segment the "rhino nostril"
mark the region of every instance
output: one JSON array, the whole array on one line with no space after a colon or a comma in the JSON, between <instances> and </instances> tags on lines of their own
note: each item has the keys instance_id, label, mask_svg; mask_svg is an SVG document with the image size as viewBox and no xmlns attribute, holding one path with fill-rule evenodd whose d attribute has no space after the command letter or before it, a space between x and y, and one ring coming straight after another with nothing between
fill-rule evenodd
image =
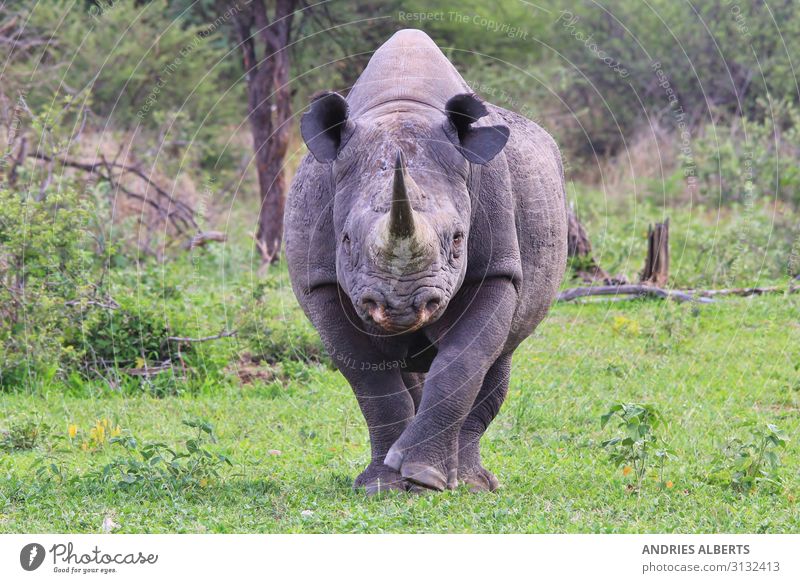
<instances>
[{"instance_id":1,"label":"rhino nostril","mask_svg":"<svg viewBox=\"0 0 800 583\"><path fill-rule=\"evenodd\" d=\"M428 292L423 295L416 301L417 309L419 312L425 315L425 317L429 317L439 309L442 303L442 296L437 292Z\"/></svg>"},{"instance_id":2,"label":"rhino nostril","mask_svg":"<svg viewBox=\"0 0 800 583\"><path fill-rule=\"evenodd\" d=\"M362 297L360 301L362 308L368 313L372 319L377 321L383 319L383 302L381 297L377 293L371 292L366 292Z\"/></svg>"}]
</instances>

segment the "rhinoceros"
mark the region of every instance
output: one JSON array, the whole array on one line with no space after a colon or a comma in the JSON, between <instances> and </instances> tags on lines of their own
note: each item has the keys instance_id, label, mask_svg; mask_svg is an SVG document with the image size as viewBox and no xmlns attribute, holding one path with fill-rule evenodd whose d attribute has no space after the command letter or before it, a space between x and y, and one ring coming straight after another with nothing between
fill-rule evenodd
<instances>
[{"instance_id":1,"label":"rhinoceros","mask_svg":"<svg viewBox=\"0 0 800 583\"><path fill-rule=\"evenodd\" d=\"M482 465L479 441L507 396L513 352L545 317L565 271L567 238L564 176L559 148L549 134L531 120L480 99L426 33L411 29L398 31L376 51L346 98L332 91L315 96L299 125L309 152L299 166L289 192L285 220L285 250L293 290L336 365L351 386L367 423L372 459L353 485L371 494L387 490L452 489L462 482L472 491L495 491L498 479Z\"/></svg>"}]
</instances>

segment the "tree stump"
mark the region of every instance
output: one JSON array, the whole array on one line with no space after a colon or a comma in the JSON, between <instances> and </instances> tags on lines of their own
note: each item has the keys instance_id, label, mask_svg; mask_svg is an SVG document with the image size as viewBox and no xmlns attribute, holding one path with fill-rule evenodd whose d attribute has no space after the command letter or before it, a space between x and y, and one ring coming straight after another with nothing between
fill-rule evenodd
<instances>
[{"instance_id":1,"label":"tree stump","mask_svg":"<svg viewBox=\"0 0 800 583\"><path fill-rule=\"evenodd\" d=\"M598 281L610 282L613 280L606 271L602 269L592 255L591 242L585 229L579 220L573 208L569 207L567 211L568 228L567 233L567 246L568 256L576 276L587 283Z\"/></svg>"},{"instance_id":2,"label":"tree stump","mask_svg":"<svg viewBox=\"0 0 800 583\"><path fill-rule=\"evenodd\" d=\"M664 223L657 223L648 227L648 249L644 267L640 276L640 283L647 285L652 285L658 287L664 287L667 283L669 275L669 219L666 219Z\"/></svg>"},{"instance_id":3,"label":"tree stump","mask_svg":"<svg viewBox=\"0 0 800 583\"><path fill-rule=\"evenodd\" d=\"M585 229L578 219L574 209L570 207L567 214L568 224L568 257L584 257L591 255L591 244Z\"/></svg>"}]
</instances>

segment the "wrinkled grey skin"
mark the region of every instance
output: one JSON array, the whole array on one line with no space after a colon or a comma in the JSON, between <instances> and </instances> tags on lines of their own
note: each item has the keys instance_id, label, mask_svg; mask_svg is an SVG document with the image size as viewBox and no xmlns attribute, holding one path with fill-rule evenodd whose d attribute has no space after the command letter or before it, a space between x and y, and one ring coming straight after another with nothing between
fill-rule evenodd
<instances>
[{"instance_id":1,"label":"wrinkled grey skin","mask_svg":"<svg viewBox=\"0 0 800 583\"><path fill-rule=\"evenodd\" d=\"M290 190L285 220L286 252L293 289L340 371L351 384L368 425L372 451L371 463L354 483L372 493L387 489L446 489L465 482L472 490L495 490L499 481L481 465L479 441L507 394L512 353L545 316L563 276L566 258L565 194L560 154L552 138L535 123L502 108L480 102L432 40L420 30L400 30L377 51L345 101L331 92L316 99L301 120L301 131L311 153L302 162Z\"/></svg>"}]
</instances>

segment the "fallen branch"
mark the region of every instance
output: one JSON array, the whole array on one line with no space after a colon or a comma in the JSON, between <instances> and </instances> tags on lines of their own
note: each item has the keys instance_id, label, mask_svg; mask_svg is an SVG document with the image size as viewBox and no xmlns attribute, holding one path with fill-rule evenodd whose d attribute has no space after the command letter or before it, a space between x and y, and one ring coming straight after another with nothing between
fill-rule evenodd
<instances>
[{"instance_id":1,"label":"fallen branch","mask_svg":"<svg viewBox=\"0 0 800 583\"><path fill-rule=\"evenodd\" d=\"M571 301L579 298L593 296L615 296L626 295L635 297L652 296L664 299L668 298L680 301L687 301L703 303L709 303L713 301L709 298L703 297L694 297L688 293L676 290L669 290L647 285L637 285L630 284L626 285L599 286L571 288L563 291L557 296L557 301Z\"/></svg>"},{"instance_id":2,"label":"fallen branch","mask_svg":"<svg viewBox=\"0 0 800 583\"><path fill-rule=\"evenodd\" d=\"M791 286L787 288L776 286L768 287L734 288L730 289L708 290L688 290L687 293L691 293L703 297L728 296L735 295L733 296L747 297L756 295L775 294L779 293L782 294L786 293L790 294L800 292L800 286Z\"/></svg>"},{"instance_id":3,"label":"fallen branch","mask_svg":"<svg viewBox=\"0 0 800 583\"><path fill-rule=\"evenodd\" d=\"M120 369L121 372L133 376L137 376L148 377L152 376L173 370L173 366L171 360L167 360L160 364L155 366L145 366L137 368Z\"/></svg>"},{"instance_id":4,"label":"fallen branch","mask_svg":"<svg viewBox=\"0 0 800 583\"><path fill-rule=\"evenodd\" d=\"M234 330L232 331L224 331L216 335L197 338L172 336L167 338L168 341L183 343L198 343L236 336L238 332Z\"/></svg>"},{"instance_id":5,"label":"fallen branch","mask_svg":"<svg viewBox=\"0 0 800 583\"><path fill-rule=\"evenodd\" d=\"M702 303L711 303L716 296L731 296L748 297L756 295L777 294L789 294L800 293L800 286L791 285L787 288L778 286L708 290L699 289L683 290L669 290L648 285L618 285L614 286L601 286L572 288L564 290L557 296L557 301L571 301L579 298L595 296L615 296L609 300L618 301L648 296L674 299L678 301L688 301Z\"/></svg>"},{"instance_id":6,"label":"fallen branch","mask_svg":"<svg viewBox=\"0 0 800 583\"><path fill-rule=\"evenodd\" d=\"M109 298L106 302L92 299L84 299L72 300L65 302L65 305L70 306L94 306L110 310L116 310L120 308L120 305L113 299Z\"/></svg>"},{"instance_id":7,"label":"fallen branch","mask_svg":"<svg viewBox=\"0 0 800 583\"><path fill-rule=\"evenodd\" d=\"M195 235L185 244L185 248L189 250L204 246L211 242L227 242L227 237L226 233L218 231L205 231L207 232L202 232Z\"/></svg>"}]
</instances>

